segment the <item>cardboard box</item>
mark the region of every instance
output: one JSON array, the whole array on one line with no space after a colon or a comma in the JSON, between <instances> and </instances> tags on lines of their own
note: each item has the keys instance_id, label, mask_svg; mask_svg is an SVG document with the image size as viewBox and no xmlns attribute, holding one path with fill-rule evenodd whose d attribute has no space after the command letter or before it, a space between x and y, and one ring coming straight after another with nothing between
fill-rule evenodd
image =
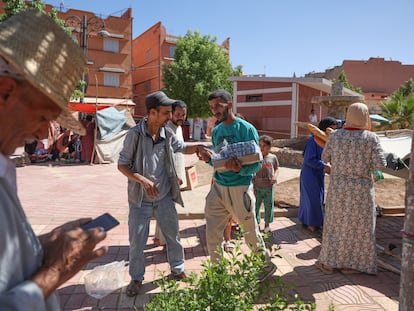
<instances>
[{"instance_id":1,"label":"cardboard box","mask_svg":"<svg viewBox=\"0 0 414 311\"><path fill-rule=\"evenodd\" d=\"M260 153L256 153L254 154L246 155L239 158L237 158L241 161L242 165L252 164L263 160L262 154ZM228 159L225 159L221 160L216 160L213 165L215 170L222 172L226 171L225 164Z\"/></svg>"},{"instance_id":2,"label":"cardboard box","mask_svg":"<svg viewBox=\"0 0 414 311\"><path fill-rule=\"evenodd\" d=\"M197 186L198 182L197 172L195 166L191 166L185 168L186 173L187 187L182 189L183 190L192 190Z\"/></svg>"}]
</instances>

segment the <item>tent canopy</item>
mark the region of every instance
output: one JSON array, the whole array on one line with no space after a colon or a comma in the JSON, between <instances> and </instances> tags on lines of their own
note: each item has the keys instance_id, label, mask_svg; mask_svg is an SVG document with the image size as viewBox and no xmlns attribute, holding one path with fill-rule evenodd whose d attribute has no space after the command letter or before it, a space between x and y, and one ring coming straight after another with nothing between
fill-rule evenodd
<instances>
[{"instance_id":1,"label":"tent canopy","mask_svg":"<svg viewBox=\"0 0 414 311\"><path fill-rule=\"evenodd\" d=\"M81 112L89 114L93 114L97 111L113 106L109 104L99 104L85 103L73 102L69 102L68 104L68 108L70 111L77 112Z\"/></svg>"}]
</instances>

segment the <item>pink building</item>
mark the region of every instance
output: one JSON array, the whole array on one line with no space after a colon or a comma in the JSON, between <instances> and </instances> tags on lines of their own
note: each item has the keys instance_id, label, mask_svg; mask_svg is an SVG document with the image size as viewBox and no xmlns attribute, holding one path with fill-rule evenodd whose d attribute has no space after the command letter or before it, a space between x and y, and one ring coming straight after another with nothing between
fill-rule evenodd
<instances>
[{"instance_id":1,"label":"pink building","mask_svg":"<svg viewBox=\"0 0 414 311\"><path fill-rule=\"evenodd\" d=\"M312 97L330 95L332 82L323 78L289 78L257 76L230 77L234 85L233 104L235 112L241 113L250 122L256 127L260 134L267 134L275 138L294 138L305 135L309 135L309 131L297 125L301 122L309 122L309 115L312 108L314 108L319 120L327 115L327 108L311 103ZM349 89L344 88L344 95L349 96L361 95Z\"/></svg>"}]
</instances>

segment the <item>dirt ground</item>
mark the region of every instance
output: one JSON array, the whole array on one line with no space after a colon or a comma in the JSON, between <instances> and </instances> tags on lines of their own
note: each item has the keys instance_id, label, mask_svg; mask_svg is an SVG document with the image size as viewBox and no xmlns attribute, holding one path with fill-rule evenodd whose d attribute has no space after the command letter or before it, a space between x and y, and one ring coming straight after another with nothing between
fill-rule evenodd
<instances>
[{"instance_id":1,"label":"dirt ground","mask_svg":"<svg viewBox=\"0 0 414 311\"><path fill-rule=\"evenodd\" d=\"M375 203L381 207L400 207L405 205L405 198L406 180L401 178L396 178L392 177L388 178L387 177L382 181L375 183L375 196L376 194ZM299 202L299 178L295 178L279 184L278 183L276 190L276 199L281 207L284 205L291 206L298 206ZM326 176L325 181L325 189L328 189L329 185L329 176Z\"/></svg>"},{"instance_id":2,"label":"dirt ground","mask_svg":"<svg viewBox=\"0 0 414 311\"><path fill-rule=\"evenodd\" d=\"M405 206L405 198L406 180L402 178L396 178L385 174L385 179L379 182L375 183L375 190L376 196L375 200L377 205L381 207L401 207ZM280 207L294 207L299 205L299 178L295 178L290 180L277 184L275 198L276 196L276 204ZM199 186L211 183L213 169L209 165L199 160L196 165ZM325 181L326 185L326 189L328 189L329 183L329 176L326 176Z\"/></svg>"}]
</instances>

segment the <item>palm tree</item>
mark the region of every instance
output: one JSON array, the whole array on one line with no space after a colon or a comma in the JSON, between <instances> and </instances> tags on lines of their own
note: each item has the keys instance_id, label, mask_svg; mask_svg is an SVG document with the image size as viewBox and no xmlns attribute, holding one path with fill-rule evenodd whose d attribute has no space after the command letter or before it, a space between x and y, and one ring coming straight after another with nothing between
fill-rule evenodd
<instances>
[{"instance_id":1,"label":"palm tree","mask_svg":"<svg viewBox=\"0 0 414 311\"><path fill-rule=\"evenodd\" d=\"M391 95L390 99L386 100L381 104L382 112L382 116L392 121L388 124L382 124L380 127L381 130L396 129L411 129L413 125L414 105L414 91L412 87L413 82L410 78L407 82Z\"/></svg>"}]
</instances>

